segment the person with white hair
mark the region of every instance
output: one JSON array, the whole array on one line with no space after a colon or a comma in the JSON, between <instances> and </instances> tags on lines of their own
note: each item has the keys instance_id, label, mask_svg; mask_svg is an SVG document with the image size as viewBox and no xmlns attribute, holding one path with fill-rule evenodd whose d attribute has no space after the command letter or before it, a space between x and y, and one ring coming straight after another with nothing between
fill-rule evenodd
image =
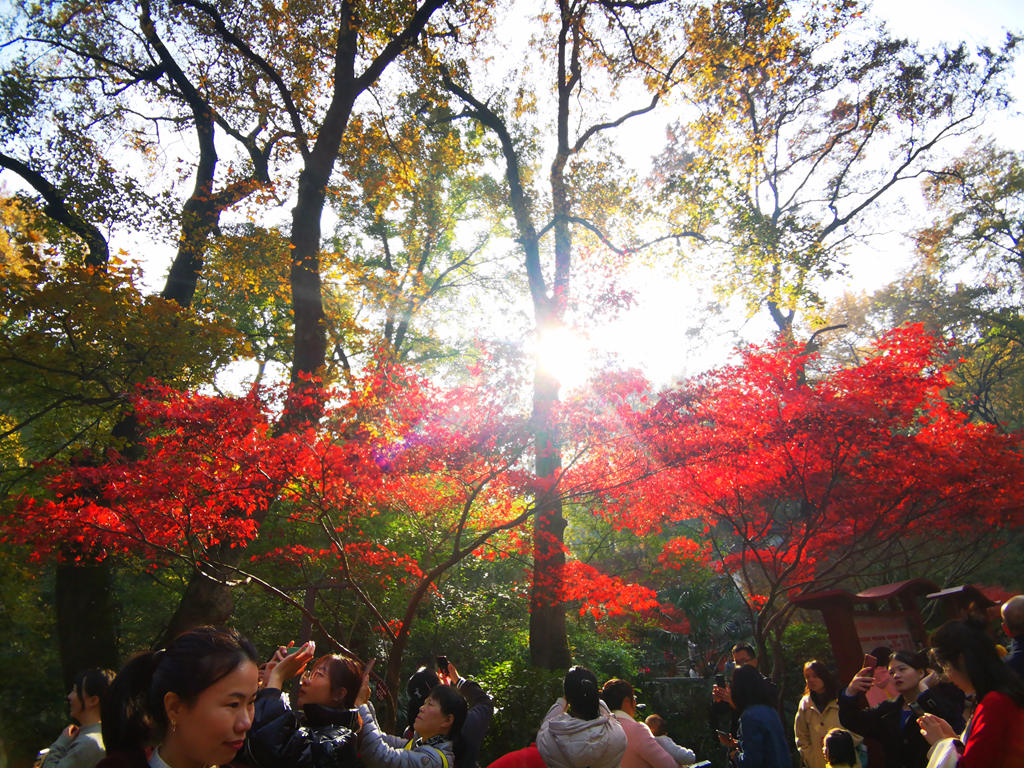
<instances>
[{"instance_id":1,"label":"person with white hair","mask_svg":"<svg viewBox=\"0 0 1024 768\"><path fill-rule=\"evenodd\" d=\"M1024 680L1024 595L1017 595L1004 602L1001 607L1001 613L1004 631L1012 640L1008 653L1004 660L1016 673L1020 678Z\"/></svg>"}]
</instances>

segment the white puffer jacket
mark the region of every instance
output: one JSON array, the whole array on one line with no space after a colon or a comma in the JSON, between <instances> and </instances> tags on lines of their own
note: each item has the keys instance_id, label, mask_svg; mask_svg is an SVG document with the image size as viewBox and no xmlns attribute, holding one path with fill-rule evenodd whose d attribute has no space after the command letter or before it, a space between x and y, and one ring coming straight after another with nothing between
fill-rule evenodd
<instances>
[{"instance_id":1,"label":"white puffer jacket","mask_svg":"<svg viewBox=\"0 0 1024 768\"><path fill-rule=\"evenodd\" d=\"M627 746L626 735L618 721L610 712L603 701L599 704L599 716L593 720L584 720L571 716L567 711L565 699L561 697L551 708L545 717L537 735L537 747L548 768L618 768Z\"/></svg>"}]
</instances>

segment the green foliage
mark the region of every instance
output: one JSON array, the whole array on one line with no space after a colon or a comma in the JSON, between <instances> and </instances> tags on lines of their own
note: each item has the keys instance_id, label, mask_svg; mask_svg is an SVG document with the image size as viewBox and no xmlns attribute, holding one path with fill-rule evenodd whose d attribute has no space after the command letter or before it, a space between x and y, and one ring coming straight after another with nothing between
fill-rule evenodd
<instances>
[{"instance_id":1,"label":"green foliage","mask_svg":"<svg viewBox=\"0 0 1024 768\"><path fill-rule=\"evenodd\" d=\"M134 284L136 273L118 267L108 271L50 262L31 256L24 263L24 270L0 271L0 362L5 374L0 380L0 410L9 424L4 437L17 434L23 455L0 469L0 487L9 492L23 478L25 465L88 449L101 452L111 441L111 429L123 418L125 402L135 386L153 377L168 383L199 385L205 382L236 353L236 339L228 326L186 311L158 297L143 297Z\"/></svg>"},{"instance_id":2,"label":"green foliage","mask_svg":"<svg viewBox=\"0 0 1024 768\"><path fill-rule=\"evenodd\" d=\"M722 294L742 296L751 314L766 306L780 330L789 333L796 312L822 306L822 286L842 272L851 241L869 231L865 225L882 200L906 182L941 167L934 148L982 123L987 110L1006 105L1005 82L1019 41L1011 35L1001 50L925 49L892 37L867 18L859 2L795 3L768 0L756 4L724 2L701 8L684 21L691 45L684 78L700 113L697 119L679 123L669 148L658 161L655 176L675 219L708 237L707 256Z\"/></svg>"},{"instance_id":3,"label":"green foliage","mask_svg":"<svg viewBox=\"0 0 1024 768\"><path fill-rule=\"evenodd\" d=\"M27 554L6 544L0 544L0 638L0 660L6 671L0 678L0 696L5 704L0 709L0 747L6 754L9 766L29 765L37 752L50 744L67 724L68 716L56 643L50 595L53 588L53 572L25 565Z\"/></svg>"},{"instance_id":4,"label":"green foliage","mask_svg":"<svg viewBox=\"0 0 1024 768\"><path fill-rule=\"evenodd\" d=\"M496 711L484 744L481 764L486 764L502 754L528 746L533 740L546 712L562 693L562 681L565 671L551 671L528 666L526 637L520 633L523 644L520 653L511 659L499 662L481 673L478 679L492 697Z\"/></svg>"},{"instance_id":5,"label":"green foliage","mask_svg":"<svg viewBox=\"0 0 1024 768\"><path fill-rule=\"evenodd\" d=\"M39 95L38 90L34 83L25 76L25 72L19 69L13 69L0 73L0 136L12 136L21 132L32 114Z\"/></svg>"},{"instance_id":6,"label":"green foliage","mask_svg":"<svg viewBox=\"0 0 1024 768\"><path fill-rule=\"evenodd\" d=\"M192 304L198 311L213 314L232 324L247 342L246 355L255 359L262 369L267 363L274 362L286 367L289 363L292 339L291 301L288 278L289 250L287 236L278 231L251 224L223 226L220 233L213 238L206 256L206 264Z\"/></svg>"}]
</instances>

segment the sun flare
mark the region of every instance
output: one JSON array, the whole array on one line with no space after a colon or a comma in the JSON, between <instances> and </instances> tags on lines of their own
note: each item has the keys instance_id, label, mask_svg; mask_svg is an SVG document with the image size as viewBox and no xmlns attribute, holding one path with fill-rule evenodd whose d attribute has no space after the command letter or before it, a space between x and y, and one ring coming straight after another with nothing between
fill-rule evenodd
<instances>
[{"instance_id":1,"label":"sun flare","mask_svg":"<svg viewBox=\"0 0 1024 768\"><path fill-rule=\"evenodd\" d=\"M560 384L563 391L571 390L577 388L585 382L590 374L593 363L588 344L584 338L565 326L541 332L538 340L537 351L537 363L539 368L555 377Z\"/></svg>"}]
</instances>

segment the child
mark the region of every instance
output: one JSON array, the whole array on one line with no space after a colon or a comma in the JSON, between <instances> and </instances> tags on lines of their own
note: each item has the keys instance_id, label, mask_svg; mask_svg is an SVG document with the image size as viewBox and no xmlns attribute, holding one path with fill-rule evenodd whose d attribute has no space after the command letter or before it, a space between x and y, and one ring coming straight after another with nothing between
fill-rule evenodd
<instances>
[{"instance_id":1,"label":"child","mask_svg":"<svg viewBox=\"0 0 1024 768\"><path fill-rule=\"evenodd\" d=\"M860 763L857 758L853 737L850 732L840 728L832 728L825 736L823 743L823 751L826 761L826 768L859 768Z\"/></svg>"},{"instance_id":2,"label":"child","mask_svg":"<svg viewBox=\"0 0 1024 768\"><path fill-rule=\"evenodd\" d=\"M696 759L694 752L675 743L673 739L667 735L665 720L659 715L653 714L646 718L645 723L651 731L656 740L669 755L680 765L688 765L694 763Z\"/></svg>"}]
</instances>

